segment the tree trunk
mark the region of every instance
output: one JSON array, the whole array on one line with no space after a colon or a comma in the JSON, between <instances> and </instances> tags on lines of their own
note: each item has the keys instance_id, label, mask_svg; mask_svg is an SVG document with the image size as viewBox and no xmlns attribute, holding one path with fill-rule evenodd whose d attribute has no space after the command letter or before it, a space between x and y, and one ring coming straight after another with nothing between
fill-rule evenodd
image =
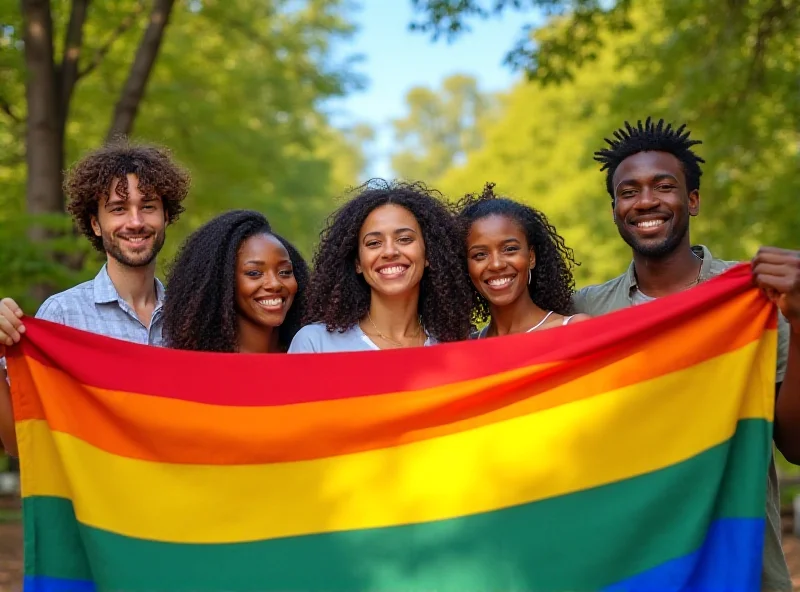
<instances>
[{"instance_id":1,"label":"tree trunk","mask_svg":"<svg viewBox=\"0 0 800 592\"><path fill-rule=\"evenodd\" d=\"M62 181L63 157L63 138L58 119L58 93L56 83L56 71L53 58L52 21L49 0L21 0L21 8L23 17L25 52L25 60L27 69L26 94L28 113L26 139L27 185L27 211L32 214L63 212ZM42 240L44 236L41 227L33 230L33 240Z\"/></svg>"},{"instance_id":2,"label":"tree trunk","mask_svg":"<svg viewBox=\"0 0 800 592\"><path fill-rule=\"evenodd\" d=\"M128 136L132 130L134 121L144 94L149 77L158 54L175 0L155 0L149 19L148 25L138 49L127 80L115 108L110 128L107 135L107 141L122 135Z\"/></svg>"}]
</instances>

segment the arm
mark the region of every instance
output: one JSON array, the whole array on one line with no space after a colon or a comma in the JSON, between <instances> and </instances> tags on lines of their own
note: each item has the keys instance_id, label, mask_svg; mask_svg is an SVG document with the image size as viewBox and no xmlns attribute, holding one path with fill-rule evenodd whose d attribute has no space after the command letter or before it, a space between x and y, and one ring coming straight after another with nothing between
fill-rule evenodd
<instances>
[{"instance_id":1,"label":"arm","mask_svg":"<svg viewBox=\"0 0 800 592\"><path fill-rule=\"evenodd\" d=\"M786 459L794 464L800 464L800 332L793 330L789 341L786 372L783 381L778 387L778 395L776 403L774 428L776 445Z\"/></svg>"},{"instance_id":2,"label":"arm","mask_svg":"<svg viewBox=\"0 0 800 592\"><path fill-rule=\"evenodd\" d=\"M789 462L800 465L800 252L770 247L761 247L752 262L752 272L754 281L778 307L788 322L788 341L785 373L779 385L775 410L774 439L777 447Z\"/></svg>"},{"instance_id":3,"label":"arm","mask_svg":"<svg viewBox=\"0 0 800 592\"><path fill-rule=\"evenodd\" d=\"M17 457L18 453L12 405L11 400L10 386L7 380L6 370L3 366L0 370L0 442L7 453L12 456Z\"/></svg>"},{"instance_id":4,"label":"arm","mask_svg":"<svg viewBox=\"0 0 800 592\"><path fill-rule=\"evenodd\" d=\"M6 347L18 343L25 332L25 328L22 322L23 312L13 299L3 298L0 302L0 442L7 453L14 457L18 454L10 389L4 356Z\"/></svg>"}]
</instances>

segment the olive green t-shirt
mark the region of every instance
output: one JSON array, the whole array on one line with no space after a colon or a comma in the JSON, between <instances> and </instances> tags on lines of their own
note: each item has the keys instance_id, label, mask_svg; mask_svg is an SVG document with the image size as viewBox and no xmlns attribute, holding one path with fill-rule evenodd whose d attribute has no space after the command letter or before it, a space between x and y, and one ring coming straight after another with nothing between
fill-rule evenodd
<instances>
[{"instance_id":1,"label":"olive green t-shirt","mask_svg":"<svg viewBox=\"0 0 800 592\"><path fill-rule=\"evenodd\" d=\"M762 578L762 592L792 592L792 585L786 562L782 551L779 490L774 458L771 458L768 472L767 487L766 520ZM633 262L625 273L605 283L586 287L578 291L573 297L574 309L576 313L583 313L593 316L599 316L616 310L643 303L654 299L638 291ZM739 262L715 259L704 245L691 247L696 255L703 259L699 279L705 281L723 272ZM785 374L788 354L789 326L785 318L779 314L776 384L782 382Z\"/></svg>"}]
</instances>

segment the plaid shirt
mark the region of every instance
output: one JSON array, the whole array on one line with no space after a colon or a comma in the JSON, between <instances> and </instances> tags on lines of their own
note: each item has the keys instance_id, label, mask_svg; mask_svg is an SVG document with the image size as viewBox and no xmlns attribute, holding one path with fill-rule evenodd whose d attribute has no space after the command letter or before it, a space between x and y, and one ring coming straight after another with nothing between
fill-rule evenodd
<instances>
[{"instance_id":1,"label":"plaid shirt","mask_svg":"<svg viewBox=\"0 0 800 592\"><path fill-rule=\"evenodd\" d=\"M43 303L36 314L37 318L55 322L78 329L118 339L148 345L163 346L162 331L163 322L162 313L165 291L163 284L155 278L157 302L148 328L141 323L132 307L120 297L104 265L94 279L52 296Z\"/></svg>"}]
</instances>

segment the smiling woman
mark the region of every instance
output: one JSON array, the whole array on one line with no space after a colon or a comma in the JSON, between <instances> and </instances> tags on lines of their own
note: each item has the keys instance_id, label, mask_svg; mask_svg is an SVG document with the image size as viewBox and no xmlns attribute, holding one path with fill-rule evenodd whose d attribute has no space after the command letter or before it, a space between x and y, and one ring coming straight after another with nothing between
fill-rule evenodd
<instances>
[{"instance_id":1,"label":"smiling woman","mask_svg":"<svg viewBox=\"0 0 800 592\"><path fill-rule=\"evenodd\" d=\"M168 286L164 309L164 333L166 345L178 349L217 352L263 353L285 352L292 338L299 328L308 273L306 264L297 250L286 240L274 234L266 218L258 212L237 210L218 216L199 229L186 240L171 267L167 282Z\"/></svg>"},{"instance_id":2,"label":"smiling woman","mask_svg":"<svg viewBox=\"0 0 800 592\"><path fill-rule=\"evenodd\" d=\"M488 183L480 195L467 195L458 204L459 213L467 256L467 271L473 286L473 306L476 319L480 322L491 321L475 336L480 338L546 329L589 318L586 314L570 315L574 281L571 268L575 263L572 252L565 244L563 239L542 213L530 207L509 199L496 197L493 191L494 184Z\"/></svg>"},{"instance_id":3,"label":"smiling woman","mask_svg":"<svg viewBox=\"0 0 800 592\"><path fill-rule=\"evenodd\" d=\"M299 331L289 349L289 353L371 350L421 346L466 339L470 328L470 286L462 271L463 257L457 225L440 195L419 183L395 183L375 179L359 188L356 195L330 217L315 257L306 320L310 324Z\"/></svg>"}]
</instances>

